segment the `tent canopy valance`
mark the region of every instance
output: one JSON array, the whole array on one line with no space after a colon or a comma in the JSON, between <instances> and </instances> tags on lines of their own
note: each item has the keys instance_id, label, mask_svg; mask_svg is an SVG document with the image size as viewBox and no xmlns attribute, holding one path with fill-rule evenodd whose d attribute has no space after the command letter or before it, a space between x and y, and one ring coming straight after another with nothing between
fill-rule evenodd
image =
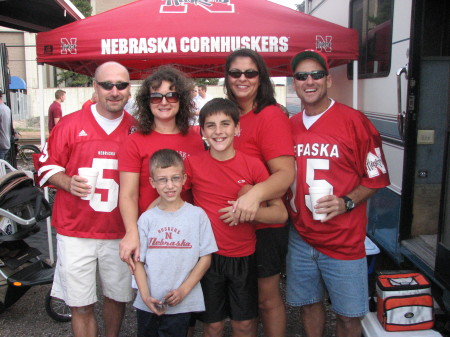
<instances>
[{"instance_id":1,"label":"tent canopy valance","mask_svg":"<svg viewBox=\"0 0 450 337\"><path fill-rule=\"evenodd\" d=\"M37 37L38 62L48 64L92 76L97 66L106 61L118 61L129 69L132 79L143 79L157 67L163 64L172 64L194 77L223 77L223 68L226 57L231 51L240 48L252 48L262 55L270 69L272 76L291 76L290 61L295 54L305 49L317 49L327 54L333 67L358 58L358 36L356 31L331 23L316 18L265 0L254 1L240 0L140 0L82 20L65 25L48 32L39 33Z\"/></svg>"}]
</instances>

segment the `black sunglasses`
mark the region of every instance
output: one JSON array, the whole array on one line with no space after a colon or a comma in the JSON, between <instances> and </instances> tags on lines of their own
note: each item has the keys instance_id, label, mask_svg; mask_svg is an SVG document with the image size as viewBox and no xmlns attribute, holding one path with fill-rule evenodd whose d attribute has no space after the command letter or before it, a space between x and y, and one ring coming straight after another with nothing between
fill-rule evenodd
<instances>
[{"instance_id":1,"label":"black sunglasses","mask_svg":"<svg viewBox=\"0 0 450 337\"><path fill-rule=\"evenodd\" d=\"M259 72L255 70L248 70L244 71L234 70L230 70L229 72L228 70L228 75L232 77L233 78L240 78L244 73L244 75L247 79L250 78L254 78L259 75Z\"/></svg>"},{"instance_id":2,"label":"black sunglasses","mask_svg":"<svg viewBox=\"0 0 450 337\"><path fill-rule=\"evenodd\" d=\"M318 80L328 75L328 74L326 71L322 70L318 71L306 72L297 72L294 74L294 78L297 80L302 81L306 81L310 74L313 80Z\"/></svg>"},{"instance_id":3,"label":"black sunglasses","mask_svg":"<svg viewBox=\"0 0 450 337\"><path fill-rule=\"evenodd\" d=\"M162 102L163 98L166 98L167 102L172 103L177 103L179 100L179 94L176 92L168 92L168 93L164 95L160 93L151 93L150 96L150 100L149 98L150 103L154 104L158 104Z\"/></svg>"},{"instance_id":4,"label":"black sunglasses","mask_svg":"<svg viewBox=\"0 0 450 337\"><path fill-rule=\"evenodd\" d=\"M104 89L107 90L112 90L114 86L115 87L119 90L123 90L127 88L129 86L129 82L120 82L116 83L106 82L100 82L96 81L96 83Z\"/></svg>"}]
</instances>

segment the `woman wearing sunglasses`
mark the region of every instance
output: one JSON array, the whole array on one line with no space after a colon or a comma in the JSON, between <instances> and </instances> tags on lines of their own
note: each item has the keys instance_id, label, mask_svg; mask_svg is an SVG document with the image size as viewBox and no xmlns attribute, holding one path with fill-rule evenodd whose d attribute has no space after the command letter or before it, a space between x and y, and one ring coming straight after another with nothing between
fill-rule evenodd
<instances>
[{"instance_id":1,"label":"woman wearing sunglasses","mask_svg":"<svg viewBox=\"0 0 450 337\"><path fill-rule=\"evenodd\" d=\"M253 219L261 202L283 196L294 179L294 160L293 143L288 119L278 105L274 96L274 89L270 79L268 69L261 56L256 52L249 49L241 49L233 52L227 58L225 68L225 87L228 98L236 103L240 108L241 114L240 119L241 133L235 137L235 148L245 153L259 158L266 164L271 175L267 180L254 186L250 191L237 199L235 214L242 221L249 221ZM265 336L285 336L286 314L279 287L280 275L287 248L287 231L283 223L275 226L257 225L257 239L256 256L258 267L258 288L260 317L263 323Z\"/></svg>"},{"instance_id":2,"label":"woman wearing sunglasses","mask_svg":"<svg viewBox=\"0 0 450 337\"><path fill-rule=\"evenodd\" d=\"M164 148L175 150L184 158L204 151L202 138L189 127L192 82L181 71L169 66L162 66L143 82L136 97L137 112L135 116L137 120L137 131L129 136L119 155L120 186L119 203L120 209L127 233L120 243L120 256L134 271L134 262L139 260L139 241L137 225L138 218L158 196L157 192L152 188L149 182L150 175L149 166L149 160L153 153Z\"/></svg>"}]
</instances>

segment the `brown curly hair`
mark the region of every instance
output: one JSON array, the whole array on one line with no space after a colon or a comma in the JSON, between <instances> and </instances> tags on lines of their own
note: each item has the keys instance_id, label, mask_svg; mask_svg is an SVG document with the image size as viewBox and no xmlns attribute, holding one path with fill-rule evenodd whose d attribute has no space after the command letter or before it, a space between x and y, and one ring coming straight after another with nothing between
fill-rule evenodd
<instances>
[{"instance_id":1,"label":"brown curly hair","mask_svg":"<svg viewBox=\"0 0 450 337\"><path fill-rule=\"evenodd\" d=\"M171 66L160 66L157 71L145 79L141 86L135 99L137 108L137 112L135 115L137 122L137 128L139 133L146 134L150 134L154 128L154 116L151 111L149 102L150 96L150 89L157 90L161 85L163 81L171 82L171 89L178 93L179 97L179 109L175 118L177 126L182 134L187 134L189 126L189 122L191 103L191 91L193 87L193 82L182 72Z\"/></svg>"}]
</instances>

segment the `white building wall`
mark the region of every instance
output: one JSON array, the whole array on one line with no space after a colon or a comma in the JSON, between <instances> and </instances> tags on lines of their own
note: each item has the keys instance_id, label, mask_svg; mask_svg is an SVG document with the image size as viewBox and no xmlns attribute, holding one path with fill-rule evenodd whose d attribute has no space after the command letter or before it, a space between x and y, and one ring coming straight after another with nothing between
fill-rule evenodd
<instances>
[{"instance_id":1,"label":"white building wall","mask_svg":"<svg viewBox=\"0 0 450 337\"><path fill-rule=\"evenodd\" d=\"M66 91L66 100L61 104L63 113L63 116L79 110L84 102L91 98L94 89L91 87L78 87L76 88L57 88ZM30 103L30 112L26 114L30 118L39 116L40 112L40 105L39 92L38 88L33 88L28 90L27 95ZM44 109L48 109L49 105L55 100L54 94L57 89L55 88L47 88L43 90L43 95ZM281 104L286 105L286 86L276 86L275 90L277 101ZM225 97L223 86L207 86L207 93L213 97ZM140 86L138 85L132 85L131 91L134 98ZM47 116L47 110L43 112Z\"/></svg>"},{"instance_id":2,"label":"white building wall","mask_svg":"<svg viewBox=\"0 0 450 337\"><path fill-rule=\"evenodd\" d=\"M349 21L349 0L311 0L310 5L311 15L336 24L346 27L348 27Z\"/></svg>"}]
</instances>

